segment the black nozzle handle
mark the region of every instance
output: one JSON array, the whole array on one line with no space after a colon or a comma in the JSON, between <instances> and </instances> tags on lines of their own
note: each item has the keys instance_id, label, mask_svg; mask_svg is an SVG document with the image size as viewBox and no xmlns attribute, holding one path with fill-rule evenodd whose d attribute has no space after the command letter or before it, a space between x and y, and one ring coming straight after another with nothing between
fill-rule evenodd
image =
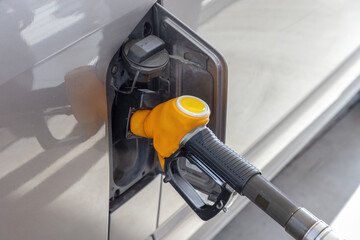
<instances>
[{"instance_id":1,"label":"black nozzle handle","mask_svg":"<svg viewBox=\"0 0 360 240\"><path fill-rule=\"evenodd\" d=\"M296 239L320 239L316 237L325 229L328 229L328 226L305 209L298 206L271 183L261 176L260 171L219 140L210 129L203 127L202 129L198 129L187 135L184 142L182 143L186 158L193 162L200 162L208 172L217 176L236 191L247 197L277 222L284 227L287 232Z\"/></svg>"},{"instance_id":2,"label":"black nozzle handle","mask_svg":"<svg viewBox=\"0 0 360 240\"><path fill-rule=\"evenodd\" d=\"M191 159L196 159L211 169L236 191L241 194L244 188L244 187L251 177L260 173L260 171L247 161L219 140L211 130L205 127L189 138L184 144L184 149L186 158Z\"/></svg>"}]
</instances>

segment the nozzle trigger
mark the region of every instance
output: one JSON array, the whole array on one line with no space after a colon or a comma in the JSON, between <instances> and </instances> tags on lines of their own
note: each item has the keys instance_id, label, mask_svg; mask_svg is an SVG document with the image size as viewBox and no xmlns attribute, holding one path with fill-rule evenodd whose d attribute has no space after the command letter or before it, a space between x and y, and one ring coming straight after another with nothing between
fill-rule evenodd
<instances>
[{"instance_id":1,"label":"nozzle trigger","mask_svg":"<svg viewBox=\"0 0 360 240\"><path fill-rule=\"evenodd\" d=\"M187 181L183 175L178 163L180 157L187 156L183 151L178 152L169 157L165 159L165 172L166 176L164 180L170 183L183 198L187 203L201 219L205 221L210 219L216 215L222 210L229 200L232 194L232 192L227 189L223 183L220 178L219 178L213 174L209 174L211 170L207 169L206 166L196 161L196 159L191 157L187 158L190 162L194 164L211 177L220 187L221 191L216 200L212 205L208 204L200 195L191 184Z\"/></svg>"}]
</instances>

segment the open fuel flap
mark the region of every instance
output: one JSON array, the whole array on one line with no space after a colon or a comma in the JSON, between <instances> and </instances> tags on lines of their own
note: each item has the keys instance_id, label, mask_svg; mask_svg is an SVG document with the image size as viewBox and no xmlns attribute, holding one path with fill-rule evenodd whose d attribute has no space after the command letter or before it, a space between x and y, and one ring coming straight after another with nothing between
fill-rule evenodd
<instances>
[{"instance_id":1,"label":"open fuel flap","mask_svg":"<svg viewBox=\"0 0 360 240\"><path fill-rule=\"evenodd\" d=\"M107 76L107 95L109 118L110 172L110 212L114 211L150 182L156 175L162 172L157 155L150 140L133 135L129 130L129 119L135 110L146 108L150 109L163 102L181 95L191 95L196 96L206 101L212 110L208 126L217 136L220 140L225 141L225 135L227 86L227 68L225 60L216 50L194 32L177 19L159 4L155 4L135 28L114 56L109 66ZM189 163L185 158L178 162L185 177L196 189L207 195L210 200L220 192L219 186L210 178L199 170L196 166Z\"/></svg>"}]
</instances>

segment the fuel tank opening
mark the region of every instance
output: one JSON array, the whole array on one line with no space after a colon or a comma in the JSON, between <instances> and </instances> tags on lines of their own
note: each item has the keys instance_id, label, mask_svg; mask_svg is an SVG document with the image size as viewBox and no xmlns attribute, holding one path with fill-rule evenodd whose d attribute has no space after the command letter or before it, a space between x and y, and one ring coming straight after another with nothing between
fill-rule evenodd
<instances>
[{"instance_id":1,"label":"fuel tank opening","mask_svg":"<svg viewBox=\"0 0 360 240\"><path fill-rule=\"evenodd\" d=\"M152 109L156 106L173 98L183 95L191 95L204 100L212 110L208 125L220 139L224 139L225 133L227 73L226 63L222 56L205 41L160 5L155 4L133 30L115 54L108 67L106 83L106 91L108 116L110 183L109 209L112 213L151 181L159 174L163 172L159 163L158 154L153 147L153 140L133 135L130 130L130 119L133 113L138 110ZM215 195L220 191L206 174L196 171L193 165L185 161L179 161L179 169L184 170L185 178L194 185L196 189L208 195ZM181 102L186 112L188 98Z\"/></svg>"}]
</instances>

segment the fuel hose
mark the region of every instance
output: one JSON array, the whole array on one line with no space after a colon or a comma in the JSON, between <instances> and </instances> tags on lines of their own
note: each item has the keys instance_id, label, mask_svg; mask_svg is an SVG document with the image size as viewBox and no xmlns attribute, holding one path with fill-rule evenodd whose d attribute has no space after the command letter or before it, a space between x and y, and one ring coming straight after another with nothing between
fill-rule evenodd
<instances>
[{"instance_id":1,"label":"fuel hose","mask_svg":"<svg viewBox=\"0 0 360 240\"><path fill-rule=\"evenodd\" d=\"M250 163L219 140L209 128L205 127L191 136L187 136L182 143L184 147L185 154L188 159L196 158L211 169L220 176L237 192L247 197L268 215L283 227L293 238L306 240L315 239L338 239L328 225L324 222L316 217L304 208L298 206L276 187L262 176L259 170Z\"/></svg>"}]
</instances>

